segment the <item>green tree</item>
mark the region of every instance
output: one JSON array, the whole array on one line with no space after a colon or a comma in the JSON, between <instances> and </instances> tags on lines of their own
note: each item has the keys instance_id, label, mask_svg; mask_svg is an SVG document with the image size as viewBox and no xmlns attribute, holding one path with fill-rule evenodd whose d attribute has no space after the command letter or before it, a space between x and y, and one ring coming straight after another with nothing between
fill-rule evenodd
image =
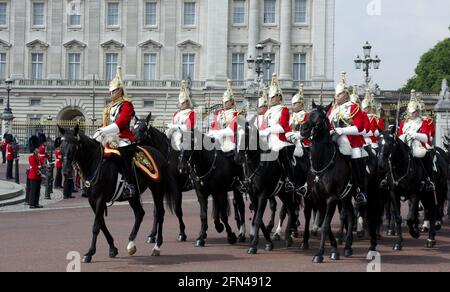
<instances>
[{"instance_id":1,"label":"green tree","mask_svg":"<svg viewBox=\"0 0 450 292\"><path fill-rule=\"evenodd\" d=\"M409 79L403 90L408 90L415 89L418 91L434 93L440 93L442 81L445 77L450 84L450 37L440 42L426 53L422 55L420 60L415 70L415 76Z\"/></svg>"}]
</instances>

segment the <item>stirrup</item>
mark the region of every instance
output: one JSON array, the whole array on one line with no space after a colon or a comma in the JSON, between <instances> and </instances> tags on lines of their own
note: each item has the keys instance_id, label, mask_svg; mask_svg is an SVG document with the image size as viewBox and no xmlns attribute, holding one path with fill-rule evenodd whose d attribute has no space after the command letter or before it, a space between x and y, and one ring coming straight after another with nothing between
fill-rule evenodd
<instances>
[{"instance_id":1,"label":"stirrup","mask_svg":"<svg viewBox=\"0 0 450 292\"><path fill-rule=\"evenodd\" d=\"M389 190L389 184L386 178L384 179L380 182L380 189L385 190Z\"/></svg>"},{"instance_id":2,"label":"stirrup","mask_svg":"<svg viewBox=\"0 0 450 292\"><path fill-rule=\"evenodd\" d=\"M127 184L124 188L122 195L122 199L127 200L133 198L135 195L135 189L134 185L130 184Z\"/></svg>"},{"instance_id":3,"label":"stirrup","mask_svg":"<svg viewBox=\"0 0 450 292\"><path fill-rule=\"evenodd\" d=\"M290 192L294 192L295 190L295 185L288 179L286 179L285 184L285 192L290 193Z\"/></svg>"},{"instance_id":4,"label":"stirrup","mask_svg":"<svg viewBox=\"0 0 450 292\"><path fill-rule=\"evenodd\" d=\"M355 197L355 202L358 207L359 207L363 206L367 204L367 198L366 194L362 193L363 192L358 192L358 193Z\"/></svg>"}]
</instances>

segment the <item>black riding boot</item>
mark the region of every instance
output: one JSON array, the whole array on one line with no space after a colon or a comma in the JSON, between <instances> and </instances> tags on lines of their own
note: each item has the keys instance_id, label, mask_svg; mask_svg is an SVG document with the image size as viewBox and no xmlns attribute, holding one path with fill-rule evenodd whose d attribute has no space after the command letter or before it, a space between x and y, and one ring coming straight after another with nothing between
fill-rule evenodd
<instances>
[{"instance_id":1,"label":"black riding boot","mask_svg":"<svg viewBox=\"0 0 450 292\"><path fill-rule=\"evenodd\" d=\"M124 177L126 183L123 191L121 199L125 200L129 200L135 196L135 171L132 165L132 161L135 149L135 145L128 146L119 148L121 155L122 173Z\"/></svg>"},{"instance_id":2,"label":"black riding boot","mask_svg":"<svg viewBox=\"0 0 450 292\"><path fill-rule=\"evenodd\" d=\"M352 166L352 174L354 179L353 180L355 184L357 192L356 196L355 197L355 201L358 207L361 206L366 205L367 203L366 186L365 181L366 173L366 166L363 158L358 158L360 159L353 159L351 160Z\"/></svg>"},{"instance_id":3,"label":"black riding boot","mask_svg":"<svg viewBox=\"0 0 450 292\"><path fill-rule=\"evenodd\" d=\"M422 181L423 186L424 185L422 189L423 189L427 192L434 192L435 190L434 176L433 165L433 161L434 157L430 151L428 151L425 157L421 159L425 172L425 181Z\"/></svg>"},{"instance_id":4,"label":"black riding boot","mask_svg":"<svg viewBox=\"0 0 450 292\"><path fill-rule=\"evenodd\" d=\"M279 154L280 154L280 162L285 175L285 191L289 193L295 191L296 187L294 181L293 167L291 161L293 154L294 146L289 146L282 149Z\"/></svg>"}]
</instances>

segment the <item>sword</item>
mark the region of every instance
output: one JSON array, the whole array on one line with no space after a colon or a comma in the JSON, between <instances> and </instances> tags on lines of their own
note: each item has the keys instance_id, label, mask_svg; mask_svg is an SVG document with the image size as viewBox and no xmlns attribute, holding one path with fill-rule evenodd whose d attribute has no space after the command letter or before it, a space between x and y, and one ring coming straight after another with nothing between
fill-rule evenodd
<instances>
[{"instance_id":1,"label":"sword","mask_svg":"<svg viewBox=\"0 0 450 292\"><path fill-rule=\"evenodd\" d=\"M395 137L397 137L399 125L399 121L400 109L400 96L398 97L397 106L396 120L396 124Z\"/></svg>"},{"instance_id":2,"label":"sword","mask_svg":"<svg viewBox=\"0 0 450 292\"><path fill-rule=\"evenodd\" d=\"M322 81L321 85L320 100L319 101L321 106L323 106L323 87L324 85Z\"/></svg>"},{"instance_id":3,"label":"sword","mask_svg":"<svg viewBox=\"0 0 450 292\"><path fill-rule=\"evenodd\" d=\"M170 94L166 93L165 105L163 119L163 128L165 128L165 122L167 111L167 105L168 103L169 95Z\"/></svg>"}]
</instances>

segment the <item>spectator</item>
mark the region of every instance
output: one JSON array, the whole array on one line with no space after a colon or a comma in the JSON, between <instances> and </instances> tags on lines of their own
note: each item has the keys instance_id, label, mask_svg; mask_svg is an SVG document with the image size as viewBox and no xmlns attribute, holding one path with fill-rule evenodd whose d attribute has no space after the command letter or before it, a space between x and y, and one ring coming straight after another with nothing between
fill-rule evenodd
<instances>
[{"instance_id":1,"label":"spectator","mask_svg":"<svg viewBox=\"0 0 450 292\"><path fill-rule=\"evenodd\" d=\"M7 146L6 137L6 133L3 137L1 144L2 158L2 163L5 164L6 162L6 154Z\"/></svg>"},{"instance_id":2,"label":"spectator","mask_svg":"<svg viewBox=\"0 0 450 292\"><path fill-rule=\"evenodd\" d=\"M30 209L43 208L39 203L41 185L42 177L41 170L42 166L40 162L39 153L39 140L36 136L32 136L29 140L29 145L31 154L29 157L29 162L30 168L28 176L30 183L30 202L29 200Z\"/></svg>"},{"instance_id":3,"label":"spectator","mask_svg":"<svg viewBox=\"0 0 450 292\"><path fill-rule=\"evenodd\" d=\"M13 179L13 178L12 171L13 173L14 153L15 149L14 148L14 140L12 135L10 134L6 134L6 143L7 141L6 152L7 166L6 179L8 180Z\"/></svg>"},{"instance_id":4,"label":"spectator","mask_svg":"<svg viewBox=\"0 0 450 292\"><path fill-rule=\"evenodd\" d=\"M60 147L61 142L61 138L59 136L57 139L56 137L54 144L55 150L54 154L55 156L55 160L56 174L54 187L57 188L61 188L63 187L62 182L62 153Z\"/></svg>"}]
</instances>

